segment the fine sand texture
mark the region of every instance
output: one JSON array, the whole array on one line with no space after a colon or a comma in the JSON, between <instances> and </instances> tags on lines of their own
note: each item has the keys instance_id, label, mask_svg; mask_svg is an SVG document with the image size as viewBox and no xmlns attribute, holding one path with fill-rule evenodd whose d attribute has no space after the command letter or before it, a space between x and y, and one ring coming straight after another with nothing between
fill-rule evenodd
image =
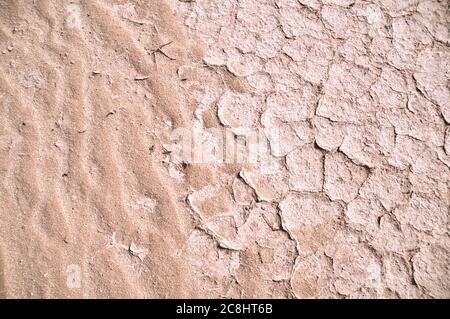
<instances>
[{"instance_id":1,"label":"fine sand texture","mask_svg":"<svg viewBox=\"0 0 450 319\"><path fill-rule=\"evenodd\" d=\"M450 10L447 0L62 0L0 0L0 298L450 298ZM188 144L187 156L179 158L181 141L192 134L200 138ZM233 154L217 158L201 149L213 149L215 154ZM216 133L234 146L214 138Z\"/></svg>"}]
</instances>

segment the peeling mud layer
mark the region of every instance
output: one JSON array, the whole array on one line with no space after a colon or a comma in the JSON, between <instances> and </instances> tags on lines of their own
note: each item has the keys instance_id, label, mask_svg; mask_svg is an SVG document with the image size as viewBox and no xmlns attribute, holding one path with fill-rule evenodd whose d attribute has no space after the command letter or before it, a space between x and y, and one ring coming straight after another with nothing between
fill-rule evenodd
<instances>
[{"instance_id":1,"label":"peeling mud layer","mask_svg":"<svg viewBox=\"0 0 450 319\"><path fill-rule=\"evenodd\" d=\"M0 296L26 298L180 297L275 298L450 298L450 229L449 225L450 183L450 9L446 0L155 0L0 1ZM202 133L206 145L212 143L207 131L213 127L237 140L248 137L248 130L261 132L269 149L268 162L239 160L224 162L187 161L176 158L172 132L180 127ZM247 139L242 147L253 146Z\"/></svg>"}]
</instances>

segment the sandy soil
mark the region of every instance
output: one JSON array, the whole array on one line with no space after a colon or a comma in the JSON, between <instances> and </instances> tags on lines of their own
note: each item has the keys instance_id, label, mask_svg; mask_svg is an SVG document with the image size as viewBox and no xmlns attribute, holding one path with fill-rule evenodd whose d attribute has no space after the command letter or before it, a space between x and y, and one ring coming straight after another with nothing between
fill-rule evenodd
<instances>
[{"instance_id":1,"label":"sandy soil","mask_svg":"<svg viewBox=\"0 0 450 319\"><path fill-rule=\"evenodd\" d=\"M0 0L0 296L26 298L182 297L351 298L450 298L450 229L449 225L450 183L450 50L448 1L431 0L152 0L26 1ZM180 158L173 132L179 129L201 136L201 143L220 153L230 148L214 140L214 132L232 138L232 160L215 160L191 147L187 158ZM265 154L252 161L251 150L258 145ZM235 154L244 140L242 158Z\"/></svg>"}]
</instances>

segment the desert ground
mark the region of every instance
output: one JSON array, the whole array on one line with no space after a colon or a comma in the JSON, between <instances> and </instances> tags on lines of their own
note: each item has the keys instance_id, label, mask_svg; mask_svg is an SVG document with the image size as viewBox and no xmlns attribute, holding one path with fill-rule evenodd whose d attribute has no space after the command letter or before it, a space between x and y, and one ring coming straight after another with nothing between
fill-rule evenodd
<instances>
[{"instance_id":1,"label":"desert ground","mask_svg":"<svg viewBox=\"0 0 450 319\"><path fill-rule=\"evenodd\" d=\"M446 0L143 0L0 0L0 298L450 298L450 229L449 222L450 188L450 10Z\"/></svg>"}]
</instances>

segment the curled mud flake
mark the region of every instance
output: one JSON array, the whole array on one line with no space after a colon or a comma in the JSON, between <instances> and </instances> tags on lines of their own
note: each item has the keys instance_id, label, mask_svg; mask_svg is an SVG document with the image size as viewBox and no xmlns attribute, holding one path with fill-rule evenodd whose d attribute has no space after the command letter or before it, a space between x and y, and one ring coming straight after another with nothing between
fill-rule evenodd
<instances>
[{"instance_id":1,"label":"curled mud flake","mask_svg":"<svg viewBox=\"0 0 450 319\"><path fill-rule=\"evenodd\" d=\"M268 254L269 257L272 253L268 250L264 248L260 248L253 250L247 250L241 254L242 265L239 269L235 277L240 286L241 294L242 298L276 298L277 295L280 298L292 298L292 293L287 280L270 280L265 278L266 266L264 262ZM254 277L259 279L256 286Z\"/></svg>"},{"instance_id":2,"label":"curled mud flake","mask_svg":"<svg viewBox=\"0 0 450 319\"><path fill-rule=\"evenodd\" d=\"M226 65L227 57L227 56L223 49L219 48L213 46L208 49L204 57L203 58L204 63L211 66L222 66Z\"/></svg>"},{"instance_id":3,"label":"curled mud flake","mask_svg":"<svg viewBox=\"0 0 450 319\"><path fill-rule=\"evenodd\" d=\"M282 235L283 233L278 232L277 235L266 238L267 246L261 249L262 252L269 252L270 257L263 260L266 264L265 269L266 275L265 277L277 282L289 280L291 278L292 270L295 260L297 254L296 249L296 243L288 238L287 234Z\"/></svg>"},{"instance_id":4,"label":"curled mud flake","mask_svg":"<svg viewBox=\"0 0 450 319\"><path fill-rule=\"evenodd\" d=\"M264 127L264 132L268 139L270 143L270 149L273 156L281 157L286 155L298 146L304 144L293 128L288 124L281 121L275 117L271 116L269 112L265 112L261 118L261 122Z\"/></svg>"},{"instance_id":5,"label":"curled mud flake","mask_svg":"<svg viewBox=\"0 0 450 319\"><path fill-rule=\"evenodd\" d=\"M264 67L264 71L272 77L277 77L285 75L285 74L289 74L289 69L288 67L291 60L290 58L285 55L278 55L275 57L270 59L265 63Z\"/></svg>"},{"instance_id":6,"label":"curled mud flake","mask_svg":"<svg viewBox=\"0 0 450 319\"><path fill-rule=\"evenodd\" d=\"M443 163L449 168L450 168L450 156L446 154L445 150L439 149L437 151L437 156L439 160Z\"/></svg>"},{"instance_id":7,"label":"curled mud flake","mask_svg":"<svg viewBox=\"0 0 450 319\"><path fill-rule=\"evenodd\" d=\"M428 46L432 44L432 38L424 26L419 23L411 16L394 18L392 22L393 48L388 55L388 61L398 69L415 69L415 63L417 56L417 52L424 49Z\"/></svg>"},{"instance_id":8,"label":"curled mud flake","mask_svg":"<svg viewBox=\"0 0 450 319\"><path fill-rule=\"evenodd\" d=\"M406 169L410 166L413 166L420 157L428 155L425 152L427 148L426 144L418 140L408 136L397 135L395 139L395 146L388 161L390 165L400 169Z\"/></svg>"},{"instance_id":9,"label":"curled mud flake","mask_svg":"<svg viewBox=\"0 0 450 319\"><path fill-rule=\"evenodd\" d=\"M364 67L370 64L370 54L368 48L370 40L369 38L363 35L355 35L345 40L342 45L339 46L339 52L346 61L354 64L360 66Z\"/></svg>"},{"instance_id":10,"label":"curled mud flake","mask_svg":"<svg viewBox=\"0 0 450 319\"><path fill-rule=\"evenodd\" d=\"M305 257L299 257L296 267L292 276L291 283L294 292L297 298L303 299L304 298L330 298L337 297L333 287L333 273L332 264L329 258L328 258L322 253L316 253Z\"/></svg>"},{"instance_id":11,"label":"curled mud flake","mask_svg":"<svg viewBox=\"0 0 450 319\"><path fill-rule=\"evenodd\" d=\"M280 281L289 279L296 256L296 248L295 241L289 238L289 235L283 230L272 228L273 221L277 218L277 213L274 207L264 203L260 203L255 208L251 210L244 224L239 228L238 235L238 239L247 250L257 251L259 255L259 269L263 279L268 280Z\"/></svg>"},{"instance_id":12,"label":"curled mud flake","mask_svg":"<svg viewBox=\"0 0 450 319\"><path fill-rule=\"evenodd\" d=\"M293 60L290 65L290 70L299 75L305 80L314 84L320 84L322 80L326 78L329 63L330 63L333 57L333 51L330 45L323 41L307 36L299 38L283 47L283 52L292 58Z\"/></svg>"},{"instance_id":13,"label":"curled mud flake","mask_svg":"<svg viewBox=\"0 0 450 319\"><path fill-rule=\"evenodd\" d=\"M348 203L345 214L351 227L357 230L362 230L373 236L378 232L379 228L378 219L379 221L380 216L384 215L385 211L381 205L377 201L373 200L367 200L359 197Z\"/></svg>"},{"instance_id":14,"label":"curled mud flake","mask_svg":"<svg viewBox=\"0 0 450 319\"><path fill-rule=\"evenodd\" d=\"M437 78L429 82L430 86L436 85L440 81L444 86L450 69L450 52L441 46L437 46L433 48L427 48L418 53L416 63L416 70L420 73L433 74ZM427 83L423 82L423 86L426 87Z\"/></svg>"},{"instance_id":15,"label":"curled mud flake","mask_svg":"<svg viewBox=\"0 0 450 319\"><path fill-rule=\"evenodd\" d=\"M295 150L288 154L286 158L286 163L287 167L290 172L289 184L291 190L301 191L316 192L322 191L323 183L323 156L322 152L311 145L308 145Z\"/></svg>"},{"instance_id":16,"label":"curled mud flake","mask_svg":"<svg viewBox=\"0 0 450 319\"><path fill-rule=\"evenodd\" d=\"M448 24L448 5L445 1L431 0L429 1L420 1L417 7L417 13L415 14L415 18L424 25L437 41L448 44L450 42Z\"/></svg>"},{"instance_id":17,"label":"curled mud flake","mask_svg":"<svg viewBox=\"0 0 450 319\"><path fill-rule=\"evenodd\" d=\"M193 210L202 220L206 221L212 218L220 215L224 215L230 212L232 204L232 200L230 194L226 189L217 187L209 186L205 186L199 190L192 193L187 196L187 201Z\"/></svg>"},{"instance_id":18,"label":"curled mud flake","mask_svg":"<svg viewBox=\"0 0 450 319\"><path fill-rule=\"evenodd\" d=\"M337 6L324 5L321 10L320 14L326 28L332 31L334 37L342 39L346 38L350 36L350 31L354 28L358 28L357 20L353 19L349 11L344 9ZM361 24L361 29L363 26Z\"/></svg>"},{"instance_id":19,"label":"curled mud flake","mask_svg":"<svg viewBox=\"0 0 450 319\"><path fill-rule=\"evenodd\" d=\"M240 265L239 256L239 252L233 250L221 248L215 240L211 236L200 230L196 229L191 234L188 240L189 260L195 274L200 280L204 282L204 289L206 290L215 291L216 296L219 296L226 293L226 288L233 281L232 277Z\"/></svg>"},{"instance_id":20,"label":"curled mud flake","mask_svg":"<svg viewBox=\"0 0 450 319\"><path fill-rule=\"evenodd\" d=\"M448 85L448 75L450 71L450 51L438 47L431 49L427 48L419 53L417 57L417 71L413 75L417 89L425 95L429 99L439 106L444 119L449 123L450 111L450 89Z\"/></svg>"},{"instance_id":21,"label":"curled mud flake","mask_svg":"<svg viewBox=\"0 0 450 319\"><path fill-rule=\"evenodd\" d=\"M248 206L246 205L251 205L254 200L253 193L253 189L240 179L239 178L235 178L232 185L233 197L235 202L239 205Z\"/></svg>"},{"instance_id":22,"label":"curled mud flake","mask_svg":"<svg viewBox=\"0 0 450 319\"><path fill-rule=\"evenodd\" d=\"M448 246L432 245L423 245L420 249L418 253L413 257L414 279L417 284L424 289L426 293L435 298L450 298L450 253Z\"/></svg>"},{"instance_id":23,"label":"curled mud flake","mask_svg":"<svg viewBox=\"0 0 450 319\"><path fill-rule=\"evenodd\" d=\"M385 67L382 72L379 78L371 88L371 95L376 97L378 102L382 107L387 108L406 108L407 100L407 87L406 82L402 74L398 71L392 68L387 68Z\"/></svg>"},{"instance_id":24,"label":"curled mud flake","mask_svg":"<svg viewBox=\"0 0 450 319\"><path fill-rule=\"evenodd\" d=\"M265 128L265 133L270 142L270 147L272 155L278 157L284 156L294 150L297 146L301 146L303 144L294 131L290 125L281 122L278 126Z\"/></svg>"},{"instance_id":25,"label":"curled mud flake","mask_svg":"<svg viewBox=\"0 0 450 319\"><path fill-rule=\"evenodd\" d=\"M391 211L399 205L404 203L408 200L410 191L410 184L406 176L399 172L390 170L380 169L377 168L373 170L368 178L361 187L359 193L363 198L379 200L380 202L386 210Z\"/></svg>"},{"instance_id":26,"label":"curled mud flake","mask_svg":"<svg viewBox=\"0 0 450 319\"><path fill-rule=\"evenodd\" d=\"M243 243L237 240L238 228L236 216L230 215L225 216L218 216L203 224L205 231L215 239L218 243L220 247L234 250L239 251L243 249Z\"/></svg>"},{"instance_id":27,"label":"curled mud flake","mask_svg":"<svg viewBox=\"0 0 450 319\"><path fill-rule=\"evenodd\" d=\"M255 52L255 48L258 41L257 33L249 32L244 22L237 21L232 29L227 28L223 28L220 33L221 37L228 47L236 48L243 53L251 53Z\"/></svg>"},{"instance_id":28,"label":"curled mud flake","mask_svg":"<svg viewBox=\"0 0 450 319\"><path fill-rule=\"evenodd\" d=\"M315 141L318 146L323 149L327 151L332 151L338 149L341 145L344 139L345 133L345 126L339 123L333 122L326 118L320 117L313 117L312 123L315 129Z\"/></svg>"},{"instance_id":29,"label":"curled mud flake","mask_svg":"<svg viewBox=\"0 0 450 319\"><path fill-rule=\"evenodd\" d=\"M133 242L130 243L129 250L130 254L137 257L142 261L144 260L148 253L148 250L144 248L140 248Z\"/></svg>"},{"instance_id":30,"label":"curled mud flake","mask_svg":"<svg viewBox=\"0 0 450 319\"><path fill-rule=\"evenodd\" d=\"M324 185L324 192L333 200L342 200L348 203L358 196L359 189L363 183L367 178L368 174L366 168L357 165L353 163L341 153L333 153L325 155L324 171L325 178Z\"/></svg>"},{"instance_id":31,"label":"curled mud flake","mask_svg":"<svg viewBox=\"0 0 450 319\"><path fill-rule=\"evenodd\" d=\"M337 292L350 297L356 294L361 289L368 289L373 290L372 297L377 297L378 293L381 293L382 288L381 277L381 263L373 251L363 244L348 244L342 243L337 246L335 251L329 255L333 260L333 270L335 277L334 286Z\"/></svg>"},{"instance_id":32,"label":"curled mud flake","mask_svg":"<svg viewBox=\"0 0 450 319\"><path fill-rule=\"evenodd\" d=\"M336 232L336 221L343 212L339 204L331 202L326 196L321 195L290 193L280 202L279 207L284 227L296 240L300 251L304 253L313 252L324 247L333 240Z\"/></svg>"},{"instance_id":33,"label":"curled mud flake","mask_svg":"<svg viewBox=\"0 0 450 319\"><path fill-rule=\"evenodd\" d=\"M277 93L270 95L267 99L267 103L268 111L276 117L285 122L302 121L312 118L314 115L314 105L308 92L294 91L295 92L291 92L281 93Z\"/></svg>"},{"instance_id":34,"label":"curled mud flake","mask_svg":"<svg viewBox=\"0 0 450 319\"><path fill-rule=\"evenodd\" d=\"M386 20L383 14L383 13L382 9L376 4L372 4L372 3L365 6L365 10L364 15L366 18L368 24L372 26L383 26L386 24Z\"/></svg>"},{"instance_id":35,"label":"curled mud flake","mask_svg":"<svg viewBox=\"0 0 450 319\"><path fill-rule=\"evenodd\" d=\"M277 12L276 8L269 3L267 5L264 1L256 0L246 0L244 1L240 1L238 9L236 15L237 20L245 24L249 31L253 33L267 33L277 28L278 25Z\"/></svg>"},{"instance_id":36,"label":"curled mud flake","mask_svg":"<svg viewBox=\"0 0 450 319\"><path fill-rule=\"evenodd\" d=\"M365 137L365 132L359 127L355 127L347 127L345 136L339 149L342 152L354 162L359 165L364 165L368 167L372 168L377 166L377 160L373 153L373 148L369 147L364 143ZM370 150L372 152L367 152Z\"/></svg>"},{"instance_id":37,"label":"curled mud flake","mask_svg":"<svg viewBox=\"0 0 450 319\"><path fill-rule=\"evenodd\" d=\"M274 86L273 83L272 79L269 74L261 73L257 73L259 74L254 74L247 77L247 82L250 86L256 93L261 94L266 93L272 91Z\"/></svg>"},{"instance_id":38,"label":"curled mud flake","mask_svg":"<svg viewBox=\"0 0 450 319\"><path fill-rule=\"evenodd\" d=\"M268 234L273 235L282 235L283 241L288 238L288 234L280 228L278 212L273 204L261 202L256 204L249 212L249 214L240 229L241 233L241 238L248 240L252 240L261 244L269 244L270 240Z\"/></svg>"},{"instance_id":39,"label":"curled mud flake","mask_svg":"<svg viewBox=\"0 0 450 319\"><path fill-rule=\"evenodd\" d=\"M352 97L355 98L361 97L367 93L377 78L376 74L372 71L363 67L359 67L345 62L338 64L333 64L330 68L328 75L328 79L324 85L324 94L339 99L347 98L348 99ZM364 105L365 109L367 109L367 105Z\"/></svg>"},{"instance_id":40,"label":"curled mud flake","mask_svg":"<svg viewBox=\"0 0 450 319\"><path fill-rule=\"evenodd\" d=\"M305 144L309 144L314 142L314 132L313 127L309 121L302 121L298 122L294 122L290 123L290 125L293 129L300 142L297 146L301 146Z\"/></svg>"},{"instance_id":41,"label":"curled mud flake","mask_svg":"<svg viewBox=\"0 0 450 319\"><path fill-rule=\"evenodd\" d=\"M416 230L427 233L428 232L435 236L439 235L443 235L449 230L448 226L449 220L449 208L446 200L430 195L418 193L414 192L406 205L400 207L393 212L400 222L411 225Z\"/></svg>"},{"instance_id":42,"label":"curled mud flake","mask_svg":"<svg viewBox=\"0 0 450 319\"><path fill-rule=\"evenodd\" d=\"M379 230L376 234L371 244L377 251L385 253L392 252L403 254L417 247L418 239L416 232L413 228L407 225L400 225L396 219L392 215L385 214L379 218Z\"/></svg>"},{"instance_id":43,"label":"curled mud flake","mask_svg":"<svg viewBox=\"0 0 450 319\"><path fill-rule=\"evenodd\" d=\"M367 45L367 49L370 54L370 58L373 64L377 66L384 66L387 58L388 53L392 50L392 46L391 39L387 38L388 37L380 36L377 32L370 40L372 41Z\"/></svg>"},{"instance_id":44,"label":"curled mud flake","mask_svg":"<svg viewBox=\"0 0 450 319\"><path fill-rule=\"evenodd\" d=\"M275 201L280 198L283 193L287 191L287 186L284 180L284 178L280 178L280 176L274 175L263 175L258 171L244 170L240 172L240 175L247 184L255 190L258 200L263 201L271 202Z\"/></svg>"},{"instance_id":45,"label":"curled mud flake","mask_svg":"<svg viewBox=\"0 0 450 319\"><path fill-rule=\"evenodd\" d=\"M400 2L395 0L384 0L380 3L382 3L383 8L389 15L393 17L397 17L407 15L416 11L419 0L404 0Z\"/></svg>"},{"instance_id":46,"label":"curled mud flake","mask_svg":"<svg viewBox=\"0 0 450 319\"><path fill-rule=\"evenodd\" d=\"M383 257L383 281L386 287L393 291L401 298L416 298L420 297L421 293L419 288L414 285L413 276L413 271L411 265L401 255L395 254L388 254Z\"/></svg>"},{"instance_id":47,"label":"curled mud flake","mask_svg":"<svg viewBox=\"0 0 450 319\"><path fill-rule=\"evenodd\" d=\"M448 194L448 187L450 180L449 168L446 163L442 162L443 158L439 159L439 154L434 151L430 150L425 152L419 157L410 169L412 173L408 176L413 190L423 193L429 194L443 198L447 198Z\"/></svg>"},{"instance_id":48,"label":"curled mud flake","mask_svg":"<svg viewBox=\"0 0 450 319\"><path fill-rule=\"evenodd\" d=\"M298 4L299 3L307 7L316 11L319 9L320 9L321 3L321 1L319 0L298 0Z\"/></svg>"},{"instance_id":49,"label":"curled mud flake","mask_svg":"<svg viewBox=\"0 0 450 319\"><path fill-rule=\"evenodd\" d=\"M218 2L211 2L206 6L197 5L200 1L193 3L189 3L189 7L185 7L186 11L184 23L192 30L195 36L205 43L209 44L210 43L217 42L223 28L230 24L230 19L235 9L235 4L234 0L225 0Z\"/></svg>"},{"instance_id":50,"label":"curled mud flake","mask_svg":"<svg viewBox=\"0 0 450 319\"><path fill-rule=\"evenodd\" d=\"M322 23L316 14L312 12L306 8L301 8L303 7L299 4L292 6L282 6L280 10L280 21L281 27L284 33L287 38L298 38L305 35L309 35L315 38L325 39L329 37L328 36L324 28Z\"/></svg>"},{"instance_id":51,"label":"curled mud flake","mask_svg":"<svg viewBox=\"0 0 450 319\"><path fill-rule=\"evenodd\" d=\"M298 75L291 73L287 72L274 76L274 84L275 82L274 92L285 92L289 94L291 92L295 92L296 90L300 90L305 87L305 83Z\"/></svg>"},{"instance_id":52,"label":"curled mud flake","mask_svg":"<svg viewBox=\"0 0 450 319\"><path fill-rule=\"evenodd\" d=\"M320 98L316 111L316 115L323 117L335 122L358 123L362 122L367 117L367 113L360 113L353 102L349 99L339 98L339 99L328 96L324 96Z\"/></svg>"},{"instance_id":53,"label":"curled mud flake","mask_svg":"<svg viewBox=\"0 0 450 319\"><path fill-rule=\"evenodd\" d=\"M246 77L251 75L261 70L262 66L261 60L257 57L251 54L239 54L229 58L227 64L227 69L236 76L241 77Z\"/></svg>"},{"instance_id":54,"label":"curled mud flake","mask_svg":"<svg viewBox=\"0 0 450 319\"><path fill-rule=\"evenodd\" d=\"M233 128L238 129L252 128L256 126L259 121L259 113L262 109L263 103L260 97L254 96L244 93L235 93L227 90L220 98L218 102L218 115L220 120L223 125Z\"/></svg>"},{"instance_id":55,"label":"curled mud flake","mask_svg":"<svg viewBox=\"0 0 450 319\"><path fill-rule=\"evenodd\" d=\"M254 50L257 56L263 59L267 59L274 58L278 54L285 42L285 37L283 32L278 28L269 32L257 35L259 36L256 39L256 46Z\"/></svg>"},{"instance_id":56,"label":"curled mud flake","mask_svg":"<svg viewBox=\"0 0 450 319\"><path fill-rule=\"evenodd\" d=\"M430 146L443 146L444 142L445 123L435 105L420 95L416 94L417 95L409 95L408 102L408 109L414 110L414 113L406 109L397 109L385 110L384 114L389 121L395 128L395 133L402 135L407 135L424 142Z\"/></svg>"}]
</instances>

